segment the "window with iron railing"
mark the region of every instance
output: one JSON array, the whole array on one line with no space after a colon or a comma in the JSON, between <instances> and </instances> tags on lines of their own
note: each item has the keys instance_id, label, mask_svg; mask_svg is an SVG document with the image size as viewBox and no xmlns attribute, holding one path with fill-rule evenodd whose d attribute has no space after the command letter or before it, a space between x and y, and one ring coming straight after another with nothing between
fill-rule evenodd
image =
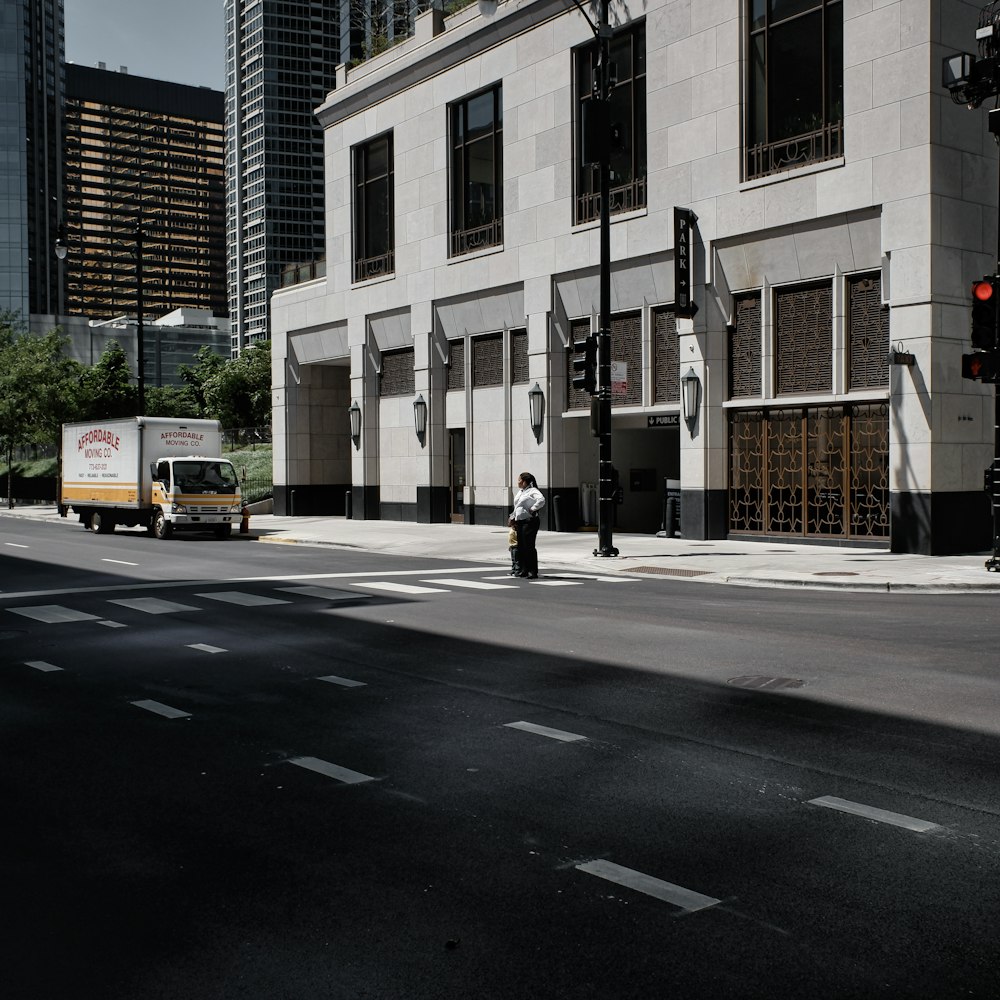
<instances>
[{"instance_id":1,"label":"window with iron railing","mask_svg":"<svg viewBox=\"0 0 1000 1000\"><path fill-rule=\"evenodd\" d=\"M450 109L451 169L451 199L450 256L457 256L501 244L503 239L502 154L503 137L501 87L495 86L452 105Z\"/></svg>"},{"instance_id":2,"label":"window with iron railing","mask_svg":"<svg viewBox=\"0 0 1000 1000\"><path fill-rule=\"evenodd\" d=\"M600 137L587 143L583 122L599 118L591 115L589 107L594 98L599 49L596 41L576 50L575 59L577 103L576 154L576 188L574 202L574 225L595 221L600 215L600 170L590 161L595 143L610 142L609 212L613 215L645 208L647 202L646 83L645 22L639 21L616 33L610 42L610 59L614 75L610 90L609 131L614 137Z\"/></svg>"},{"instance_id":3,"label":"window with iron railing","mask_svg":"<svg viewBox=\"0 0 1000 1000\"><path fill-rule=\"evenodd\" d=\"M748 180L843 155L843 0L746 0L749 32L747 98L745 113L746 150L745 176Z\"/></svg>"},{"instance_id":4,"label":"window with iron railing","mask_svg":"<svg viewBox=\"0 0 1000 1000\"><path fill-rule=\"evenodd\" d=\"M394 182L392 133L355 147L354 152L354 281L359 282L394 273L393 186Z\"/></svg>"}]
</instances>

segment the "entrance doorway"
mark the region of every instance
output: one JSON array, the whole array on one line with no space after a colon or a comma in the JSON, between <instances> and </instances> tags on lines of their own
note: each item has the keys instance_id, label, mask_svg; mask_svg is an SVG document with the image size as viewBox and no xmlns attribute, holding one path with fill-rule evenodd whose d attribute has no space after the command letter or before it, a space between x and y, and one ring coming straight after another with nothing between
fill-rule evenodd
<instances>
[{"instance_id":1,"label":"entrance doorway","mask_svg":"<svg viewBox=\"0 0 1000 1000\"><path fill-rule=\"evenodd\" d=\"M450 503L449 514L452 523L465 523L464 489L466 481L466 452L465 429L450 429L449 434L449 491Z\"/></svg>"}]
</instances>

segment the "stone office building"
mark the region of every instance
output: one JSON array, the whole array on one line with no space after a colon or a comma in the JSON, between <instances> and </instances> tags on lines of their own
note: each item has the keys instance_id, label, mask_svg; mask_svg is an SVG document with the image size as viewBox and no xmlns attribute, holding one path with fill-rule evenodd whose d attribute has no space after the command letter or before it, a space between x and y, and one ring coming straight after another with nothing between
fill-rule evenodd
<instances>
[{"instance_id":1,"label":"stone office building","mask_svg":"<svg viewBox=\"0 0 1000 1000\"><path fill-rule=\"evenodd\" d=\"M612 4L611 256L612 452L622 491L616 530L651 533L662 527L665 483L680 481L680 532L687 538L735 537L868 545L929 554L983 548L991 539L982 472L993 456L993 390L960 377L960 356L968 347L970 280L995 269L997 154L983 114L955 106L940 86L942 54L973 48L980 6L956 0L651 0ZM505 0L419 18L414 38L338 75L338 87L318 110L326 147L326 276L282 290L272 300L276 512L342 513L349 492L355 517L503 524L518 471L531 470L551 498L548 528L573 528L596 519L597 443L591 433L589 398L571 382L572 343L598 327L600 201L597 172L587 161L582 124L591 95L596 42L585 17L567 0ZM690 251L694 318L677 316L675 221L678 208L695 214ZM682 413L684 383L697 392L695 411Z\"/></svg>"}]
</instances>

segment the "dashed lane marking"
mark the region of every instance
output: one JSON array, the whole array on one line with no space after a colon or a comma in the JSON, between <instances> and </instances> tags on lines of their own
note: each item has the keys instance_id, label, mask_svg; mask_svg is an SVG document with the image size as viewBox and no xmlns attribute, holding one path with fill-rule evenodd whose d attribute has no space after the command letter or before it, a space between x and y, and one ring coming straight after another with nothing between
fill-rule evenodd
<instances>
[{"instance_id":1,"label":"dashed lane marking","mask_svg":"<svg viewBox=\"0 0 1000 1000\"><path fill-rule=\"evenodd\" d=\"M180 710L154 700L138 700L130 703L135 706L169 719L175 719L185 717L190 717L190 713Z\"/></svg>"},{"instance_id":2,"label":"dashed lane marking","mask_svg":"<svg viewBox=\"0 0 1000 1000\"><path fill-rule=\"evenodd\" d=\"M44 605L42 606L6 609L10 612L42 622L49 623L57 623L87 621L98 621L98 616L57 605Z\"/></svg>"},{"instance_id":3,"label":"dashed lane marking","mask_svg":"<svg viewBox=\"0 0 1000 1000\"><path fill-rule=\"evenodd\" d=\"M413 595L424 594L449 593L448 591L440 588L425 587L384 581L358 581L351 585L355 587L363 587L381 591Z\"/></svg>"},{"instance_id":4,"label":"dashed lane marking","mask_svg":"<svg viewBox=\"0 0 1000 1000\"><path fill-rule=\"evenodd\" d=\"M348 688L352 688L366 686L365 682L362 682L334 675L325 675L317 678L318 680Z\"/></svg>"},{"instance_id":5,"label":"dashed lane marking","mask_svg":"<svg viewBox=\"0 0 1000 1000\"><path fill-rule=\"evenodd\" d=\"M444 578L444 579L425 580L420 582L427 583L436 583L452 587L471 589L484 590L517 589L517 586L512 584L499 584L480 581Z\"/></svg>"},{"instance_id":6,"label":"dashed lane marking","mask_svg":"<svg viewBox=\"0 0 1000 1000\"><path fill-rule=\"evenodd\" d=\"M194 644L188 644L188 648L207 653L214 654L227 652L227 649L204 643L198 643Z\"/></svg>"},{"instance_id":7,"label":"dashed lane marking","mask_svg":"<svg viewBox=\"0 0 1000 1000\"><path fill-rule=\"evenodd\" d=\"M289 763L334 779L346 784L356 784L376 780L372 777L314 757L300 757L289 759Z\"/></svg>"},{"instance_id":8,"label":"dashed lane marking","mask_svg":"<svg viewBox=\"0 0 1000 1000\"><path fill-rule=\"evenodd\" d=\"M46 672L60 671L64 668L59 667L46 661L37 660L39 661L26 661L25 665L39 671Z\"/></svg>"},{"instance_id":9,"label":"dashed lane marking","mask_svg":"<svg viewBox=\"0 0 1000 1000\"><path fill-rule=\"evenodd\" d=\"M505 727L527 732L564 742L571 742L585 740L585 736L555 729L523 721L504 724Z\"/></svg>"},{"instance_id":10,"label":"dashed lane marking","mask_svg":"<svg viewBox=\"0 0 1000 1000\"><path fill-rule=\"evenodd\" d=\"M587 863L576 865L577 869L672 904L687 912L694 912L712 907L720 903L720 900L611 862L604 859L598 859Z\"/></svg>"},{"instance_id":11,"label":"dashed lane marking","mask_svg":"<svg viewBox=\"0 0 1000 1000\"><path fill-rule=\"evenodd\" d=\"M288 604L292 602L286 600L237 591L220 591L216 592L195 593L195 597L209 599L246 607Z\"/></svg>"},{"instance_id":12,"label":"dashed lane marking","mask_svg":"<svg viewBox=\"0 0 1000 1000\"><path fill-rule=\"evenodd\" d=\"M28 545L16 543L6 542L5 545L9 547L13 547L25 549L29 548Z\"/></svg>"},{"instance_id":13,"label":"dashed lane marking","mask_svg":"<svg viewBox=\"0 0 1000 1000\"><path fill-rule=\"evenodd\" d=\"M131 566L135 567L140 565L139 563L107 558L102 558L101 561L115 564Z\"/></svg>"},{"instance_id":14,"label":"dashed lane marking","mask_svg":"<svg viewBox=\"0 0 1000 1000\"><path fill-rule=\"evenodd\" d=\"M864 818L922 833L941 828L938 824L871 806L832 796L822 796L807 803L844 812Z\"/></svg>"},{"instance_id":15,"label":"dashed lane marking","mask_svg":"<svg viewBox=\"0 0 1000 1000\"><path fill-rule=\"evenodd\" d=\"M130 598L126 599L114 599L108 602L124 607L154 615L178 613L185 611L200 611L201 609L194 606L186 605L157 598Z\"/></svg>"}]
</instances>

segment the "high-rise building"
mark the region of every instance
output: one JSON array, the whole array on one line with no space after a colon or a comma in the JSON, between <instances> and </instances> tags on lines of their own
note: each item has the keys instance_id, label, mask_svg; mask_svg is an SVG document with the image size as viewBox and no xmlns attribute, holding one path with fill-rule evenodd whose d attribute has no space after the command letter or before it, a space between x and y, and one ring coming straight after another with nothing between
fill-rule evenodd
<instances>
[{"instance_id":1,"label":"high-rise building","mask_svg":"<svg viewBox=\"0 0 1000 1000\"><path fill-rule=\"evenodd\" d=\"M106 319L137 310L136 248L142 242L142 312L151 319L180 308L202 309L222 318L227 314L225 279L225 221L223 94L219 91L138 77L119 72L70 64L66 68L65 161L65 236L70 249L65 261L67 284L66 314Z\"/></svg>"},{"instance_id":2,"label":"high-rise building","mask_svg":"<svg viewBox=\"0 0 1000 1000\"><path fill-rule=\"evenodd\" d=\"M61 120L63 93L64 28L63 0L5 0L0 6L0 145L0 310L15 310L27 321L31 314L50 314L59 311L59 267L54 251L61 211Z\"/></svg>"},{"instance_id":3,"label":"high-rise building","mask_svg":"<svg viewBox=\"0 0 1000 1000\"><path fill-rule=\"evenodd\" d=\"M335 86L335 66L346 60L341 49L341 0L225 0L226 50L226 221L229 307L234 357L244 346L269 337L269 298L280 285L283 269L315 265L324 255L324 181L323 132L313 114Z\"/></svg>"}]
</instances>

